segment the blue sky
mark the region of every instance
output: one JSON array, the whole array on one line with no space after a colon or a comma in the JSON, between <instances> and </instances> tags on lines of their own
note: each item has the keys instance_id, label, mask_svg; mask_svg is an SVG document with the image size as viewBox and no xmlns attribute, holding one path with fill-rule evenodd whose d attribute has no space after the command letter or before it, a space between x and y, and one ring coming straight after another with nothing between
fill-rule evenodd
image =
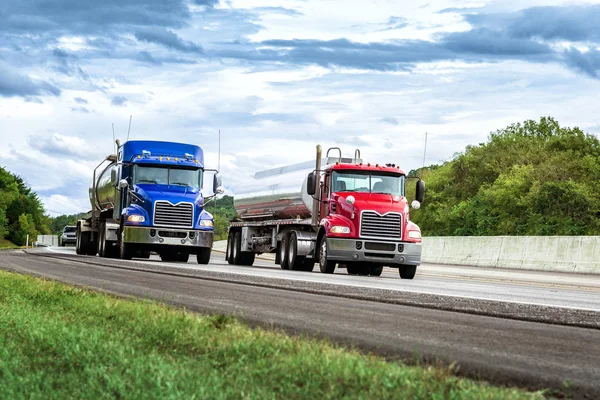
<instances>
[{"instance_id":1,"label":"blue sky","mask_svg":"<svg viewBox=\"0 0 600 400\"><path fill-rule=\"evenodd\" d=\"M516 122L552 115L564 125L578 126L590 133L599 134L600 50L600 3L572 1L389 1L351 2L339 0L139 0L82 1L78 0L2 0L0 10L0 164L23 176L40 195L51 215L89 210L87 190L94 166L112 150L112 122L121 141L126 137L129 115L133 115L131 138L172 140L199 144L205 148L208 167L217 167L217 130L222 132L221 170L225 184L231 193L257 170L312 159L315 145L341 146L349 154L360 147L364 159L374 162L393 162L408 170L421 166L425 131L429 133L427 164L445 161L468 145L484 142L490 132Z\"/></svg>"}]
</instances>

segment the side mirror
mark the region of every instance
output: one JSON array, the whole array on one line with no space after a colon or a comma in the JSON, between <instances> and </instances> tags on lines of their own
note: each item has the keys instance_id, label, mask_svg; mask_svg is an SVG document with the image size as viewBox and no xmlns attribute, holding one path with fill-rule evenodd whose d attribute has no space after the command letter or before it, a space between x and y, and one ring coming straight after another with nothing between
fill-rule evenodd
<instances>
[{"instance_id":1,"label":"side mirror","mask_svg":"<svg viewBox=\"0 0 600 400\"><path fill-rule=\"evenodd\" d=\"M119 182L119 187L122 189L124 189L128 187L129 185L127 180L125 179L121 179Z\"/></svg>"},{"instance_id":2,"label":"side mirror","mask_svg":"<svg viewBox=\"0 0 600 400\"><path fill-rule=\"evenodd\" d=\"M215 192L218 195L224 194L225 190L223 186L219 186L219 188L218 186Z\"/></svg>"},{"instance_id":3,"label":"side mirror","mask_svg":"<svg viewBox=\"0 0 600 400\"><path fill-rule=\"evenodd\" d=\"M415 199L420 203L422 203L424 200L425 185L423 180L419 179L416 184L416 194Z\"/></svg>"},{"instance_id":4,"label":"side mirror","mask_svg":"<svg viewBox=\"0 0 600 400\"><path fill-rule=\"evenodd\" d=\"M308 174L307 181L307 194L311 196L314 196L316 192L316 176L315 172L312 172Z\"/></svg>"},{"instance_id":5,"label":"side mirror","mask_svg":"<svg viewBox=\"0 0 600 400\"><path fill-rule=\"evenodd\" d=\"M224 188L222 187L222 183L220 175L217 173L215 173L213 179L213 193L218 194L220 194L224 192ZM221 193L219 193L219 189L221 189Z\"/></svg>"}]
</instances>

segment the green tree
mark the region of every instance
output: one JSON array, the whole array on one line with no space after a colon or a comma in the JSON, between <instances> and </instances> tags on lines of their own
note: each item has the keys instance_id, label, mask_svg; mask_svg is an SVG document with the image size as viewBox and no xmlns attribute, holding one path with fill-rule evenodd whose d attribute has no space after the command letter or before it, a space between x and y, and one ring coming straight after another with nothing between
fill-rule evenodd
<instances>
[{"instance_id":1,"label":"green tree","mask_svg":"<svg viewBox=\"0 0 600 400\"><path fill-rule=\"evenodd\" d=\"M540 121L526 121L492 133L487 142L476 146L468 146L463 153L457 154L452 161L411 172L422 177L426 182L426 199L420 210L415 210L411 217L422 229L425 235L589 235L600 234L600 144L597 138L586 134L578 128L563 128L553 118L541 118Z\"/></svg>"}]
</instances>

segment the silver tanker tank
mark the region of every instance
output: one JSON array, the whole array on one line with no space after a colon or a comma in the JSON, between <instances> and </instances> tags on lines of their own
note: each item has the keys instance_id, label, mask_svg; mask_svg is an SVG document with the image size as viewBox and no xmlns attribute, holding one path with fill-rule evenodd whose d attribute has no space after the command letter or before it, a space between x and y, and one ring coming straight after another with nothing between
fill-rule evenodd
<instances>
[{"instance_id":1,"label":"silver tanker tank","mask_svg":"<svg viewBox=\"0 0 600 400\"><path fill-rule=\"evenodd\" d=\"M307 194L307 175L315 170L315 160L281 167L258 172L236 191L234 197L234 206L239 216L244 220L259 219L305 219L311 217L312 211L313 198ZM343 159L331 157L322 159L321 165L333 164L338 161L347 162L356 162L358 159Z\"/></svg>"},{"instance_id":2,"label":"silver tanker tank","mask_svg":"<svg viewBox=\"0 0 600 400\"><path fill-rule=\"evenodd\" d=\"M98 169L95 179L91 182L89 190L89 196L91 207L100 211L113 208L118 202L118 192L116 188L118 176L118 168L116 162L108 162L105 167Z\"/></svg>"}]
</instances>

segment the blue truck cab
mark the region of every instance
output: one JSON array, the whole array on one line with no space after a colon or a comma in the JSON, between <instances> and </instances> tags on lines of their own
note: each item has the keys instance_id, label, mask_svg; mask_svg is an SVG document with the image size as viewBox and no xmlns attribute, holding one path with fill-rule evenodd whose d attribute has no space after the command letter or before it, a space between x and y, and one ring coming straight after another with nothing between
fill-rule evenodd
<instances>
[{"instance_id":1,"label":"blue truck cab","mask_svg":"<svg viewBox=\"0 0 600 400\"><path fill-rule=\"evenodd\" d=\"M134 140L120 145L116 155L109 156L96 168L90 191L92 209L90 217L79 222L77 234L77 253L82 254L98 254L105 257L119 257L125 259L136 257L147 258L152 251L158 253L163 261L187 262L190 254L196 254L198 263L206 265L209 261L213 242L214 226L213 216L205 209L206 201L223 192L219 175L215 172L213 182L213 194L205 197L203 190L205 174L203 150L197 145L158 141Z\"/></svg>"}]
</instances>

